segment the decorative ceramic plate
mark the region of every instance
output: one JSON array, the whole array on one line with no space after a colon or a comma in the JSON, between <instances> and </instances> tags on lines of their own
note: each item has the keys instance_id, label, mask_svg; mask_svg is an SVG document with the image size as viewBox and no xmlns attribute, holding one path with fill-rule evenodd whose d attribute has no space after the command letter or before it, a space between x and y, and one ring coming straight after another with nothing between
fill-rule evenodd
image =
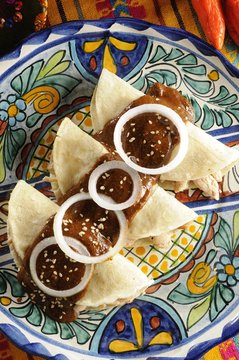
<instances>
[{"instance_id":1,"label":"decorative ceramic plate","mask_svg":"<svg viewBox=\"0 0 239 360\"><path fill-rule=\"evenodd\" d=\"M165 254L153 246L124 249L123 254L154 281L154 285L149 288L146 295L140 297L130 304L102 311L83 311L73 323L58 323L46 316L37 306L32 303L17 280L17 271L7 245L6 229L7 213L7 199L17 179L26 179L46 195L52 196L50 185L42 180L47 171L54 138L61 119L67 115L86 131L91 133L90 100L103 65L140 90L146 91L149 86L157 81L176 88L189 98L195 110L197 125L229 146L239 147L239 80L239 72L223 57L204 42L184 31L162 27L131 19L114 20L75 22L55 27L28 38L21 47L1 60L0 137L0 232L1 239L0 258L0 303L1 319L0 329L20 347L35 354L56 359L90 359L94 358L126 359L130 358L151 359L196 359L212 347L239 331L239 229L239 166L234 168L224 179L221 186L221 199L217 201L206 199L198 189L177 194L178 199L197 211L198 217L193 223L173 235L171 246Z\"/></svg>"}]
</instances>

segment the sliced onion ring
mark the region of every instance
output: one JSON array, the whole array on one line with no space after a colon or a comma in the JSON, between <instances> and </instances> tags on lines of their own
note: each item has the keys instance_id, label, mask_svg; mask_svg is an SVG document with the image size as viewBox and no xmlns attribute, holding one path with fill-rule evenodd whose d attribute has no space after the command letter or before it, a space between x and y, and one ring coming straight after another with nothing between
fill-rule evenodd
<instances>
[{"instance_id":1,"label":"sliced onion ring","mask_svg":"<svg viewBox=\"0 0 239 360\"><path fill-rule=\"evenodd\" d=\"M187 128L180 116L172 109L160 104L144 104L131 109L126 112L121 116L116 125L114 132L114 144L117 151L121 158L131 167L135 170L146 174L157 175L165 173L170 171L176 167L181 163L185 156L188 148L188 133ZM158 168L150 168L142 167L131 160L129 156L127 156L123 148L121 139L122 131L123 126L130 120L134 117L143 113L158 113L163 116L169 119L176 127L179 133L180 139L179 144L179 148L177 154L174 159L167 164L162 166Z\"/></svg>"},{"instance_id":2,"label":"sliced onion ring","mask_svg":"<svg viewBox=\"0 0 239 360\"><path fill-rule=\"evenodd\" d=\"M77 202L85 200L92 200L92 199L89 193L79 193L68 198L60 207L54 218L53 228L54 232L55 239L62 251L68 256L78 262L88 264L94 264L102 262L110 258L121 250L124 245L125 247L125 235L127 227L127 222L124 213L121 211L115 211L119 224L120 230L119 237L117 242L113 248L112 246L107 253L97 256L83 255L72 250L68 245L62 232L62 224L65 213L68 209L72 205ZM107 196L103 195L103 199L106 200Z\"/></svg>"},{"instance_id":3,"label":"sliced onion ring","mask_svg":"<svg viewBox=\"0 0 239 360\"><path fill-rule=\"evenodd\" d=\"M93 200L101 207L110 210L115 210L113 211L122 210L128 208L133 205L136 201L140 193L141 189L141 182L139 174L122 161L113 160L113 161L104 162L95 169L93 171L90 175L88 189L89 187L89 192ZM113 169L120 169L128 173L132 180L133 184L133 190L131 196L124 202L118 203L114 202L109 196L109 200L104 200L101 193L100 195L97 191L97 182L100 176L106 172Z\"/></svg>"},{"instance_id":4,"label":"sliced onion ring","mask_svg":"<svg viewBox=\"0 0 239 360\"><path fill-rule=\"evenodd\" d=\"M30 271L33 280L36 284L40 290L41 290L46 294L50 296L57 297L68 297L78 293L84 289L88 283L92 275L93 269L93 265L85 265L85 270L84 274L82 278L78 284L72 288L64 290L56 290L49 287L42 283L37 274L36 267L37 258L40 253L47 247L51 245L57 245L55 238L53 237L46 238L39 242L34 248L31 254L29 263ZM89 255L87 248L79 241L70 237L66 237L65 240L68 244L77 250Z\"/></svg>"}]
</instances>

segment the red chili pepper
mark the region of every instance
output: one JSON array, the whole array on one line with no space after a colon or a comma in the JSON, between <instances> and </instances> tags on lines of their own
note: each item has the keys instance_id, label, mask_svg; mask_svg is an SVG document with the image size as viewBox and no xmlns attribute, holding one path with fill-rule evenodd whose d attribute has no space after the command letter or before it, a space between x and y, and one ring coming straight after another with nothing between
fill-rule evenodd
<instances>
[{"instance_id":1,"label":"red chili pepper","mask_svg":"<svg viewBox=\"0 0 239 360\"><path fill-rule=\"evenodd\" d=\"M192 0L192 4L197 14L203 29L208 40L216 49L220 50L223 46L225 34L225 21L223 12L220 0Z\"/></svg>"},{"instance_id":2,"label":"red chili pepper","mask_svg":"<svg viewBox=\"0 0 239 360\"><path fill-rule=\"evenodd\" d=\"M227 29L231 37L238 46L239 46L239 0L224 0L223 6L224 8Z\"/></svg>"}]
</instances>

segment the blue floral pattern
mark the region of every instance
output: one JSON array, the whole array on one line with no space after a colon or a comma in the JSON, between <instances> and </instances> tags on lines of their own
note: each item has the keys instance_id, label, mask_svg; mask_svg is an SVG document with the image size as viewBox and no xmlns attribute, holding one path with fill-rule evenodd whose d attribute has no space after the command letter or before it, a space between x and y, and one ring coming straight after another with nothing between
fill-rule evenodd
<instances>
[{"instance_id":1,"label":"blue floral pattern","mask_svg":"<svg viewBox=\"0 0 239 360\"><path fill-rule=\"evenodd\" d=\"M220 261L215 263L216 270L218 274L218 281L224 283L225 283L229 286L235 286L239 280L239 258L235 258L231 259L230 257L226 255L222 255L219 260Z\"/></svg>"},{"instance_id":2,"label":"blue floral pattern","mask_svg":"<svg viewBox=\"0 0 239 360\"><path fill-rule=\"evenodd\" d=\"M24 100L20 98L19 98L15 95L12 94L7 97L7 100L2 100L0 103L0 119L3 121L8 121L10 127L11 127L15 126L17 122L21 122L25 120L26 116L25 109L26 111L27 106Z\"/></svg>"}]
</instances>

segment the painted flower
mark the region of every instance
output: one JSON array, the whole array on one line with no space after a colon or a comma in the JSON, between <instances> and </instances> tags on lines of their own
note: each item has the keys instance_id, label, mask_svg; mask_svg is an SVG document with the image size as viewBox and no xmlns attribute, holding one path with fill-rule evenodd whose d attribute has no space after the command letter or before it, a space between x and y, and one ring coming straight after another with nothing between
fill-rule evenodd
<instances>
[{"instance_id":1,"label":"painted flower","mask_svg":"<svg viewBox=\"0 0 239 360\"><path fill-rule=\"evenodd\" d=\"M3 121L8 121L8 122L11 127L15 126L17 122L25 121L26 115L24 111L26 108L26 104L24 100L20 98L19 97L18 99L16 95L9 95L6 100L4 100L0 101L0 119Z\"/></svg>"},{"instance_id":2,"label":"painted flower","mask_svg":"<svg viewBox=\"0 0 239 360\"><path fill-rule=\"evenodd\" d=\"M226 255L222 255L220 258L219 262L215 263L216 270L218 274L218 281L222 283L226 282L228 286L235 286L239 280L239 258L235 257L231 259Z\"/></svg>"}]
</instances>

